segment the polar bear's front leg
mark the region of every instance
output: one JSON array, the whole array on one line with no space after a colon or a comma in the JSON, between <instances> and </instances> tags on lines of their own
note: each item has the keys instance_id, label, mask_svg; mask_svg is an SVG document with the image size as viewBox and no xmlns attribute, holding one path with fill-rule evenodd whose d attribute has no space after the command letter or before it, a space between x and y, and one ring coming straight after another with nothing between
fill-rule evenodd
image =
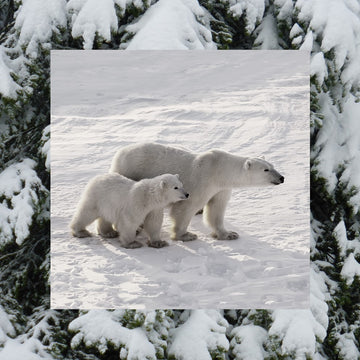
<instances>
[{"instance_id":1,"label":"polar bear's front leg","mask_svg":"<svg viewBox=\"0 0 360 360\"><path fill-rule=\"evenodd\" d=\"M186 231L190 223L191 219L195 214L198 209L193 207L190 200L186 200L186 202L178 202L173 205L170 212L170 215L173 221L172 234L171 238L174 240L187 241L192 241L197 239L197 235L193 233Z\"/></svg>"},{"instance_id":2,"label":"polar bear's front leg","mask_svg":"<svg viewBox=\"0 0 360 360\"><path fill-rule=\"evenodd\" d=\"M233 240L239 237L238 233L230 231L231 232L227 231L224 227L224 218L226 206L230 198L231 194L231 190L223 190L218 193L211 198L207 204L204 209L204 213L205 219L213 231L212 236L220 240Z\"/></svg>"}]
</instances>

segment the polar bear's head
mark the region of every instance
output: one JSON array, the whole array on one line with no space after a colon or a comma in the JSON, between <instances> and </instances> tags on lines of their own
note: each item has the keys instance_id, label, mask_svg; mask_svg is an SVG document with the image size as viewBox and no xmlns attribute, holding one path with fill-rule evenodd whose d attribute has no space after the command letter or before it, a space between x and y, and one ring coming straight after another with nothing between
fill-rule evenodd
<instances>
[{"instance_id":1,"label":"polar bear's head","mask_svg":"<svg viewBox=\"0 0 360 360\"><path fill-rule=\"evenodd\" d=\"M244 169L249 182L249 186L264 186L273 184L274 185L278 185L284 182L284 177L279 172L275 170L273 165L263 159L257 158L248 158L244 163Z\"/></svg>"},{"instance_id":2,"label":"polar bear's head","mask_svg":"<svg viewBox=\"0 0 360 360\"><path fill-rule=\"evenodd\" d=\"M175 202L186 199L190 196L189 195L185 190L182 183L179 178L178 174L174 175L170 174L164 174L159 177L160 179L160 187L168 199L169 199L169 203Z\"/></svg>"}]
</instances>

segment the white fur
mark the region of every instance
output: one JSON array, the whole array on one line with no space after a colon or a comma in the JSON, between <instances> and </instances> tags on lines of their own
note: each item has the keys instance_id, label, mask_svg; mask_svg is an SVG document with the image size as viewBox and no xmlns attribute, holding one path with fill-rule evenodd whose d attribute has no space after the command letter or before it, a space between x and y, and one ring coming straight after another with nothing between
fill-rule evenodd
<instances>
[{"instance_id":1,"label":"white fur","mask_svg":"<svg viewBox=\"0 0 360 360\"><path fill-rule=\"evenodd\" d=\"M155 210L162 213L164 207L174 202L185 199L189 196L184 191L183 186L179 179L178 175L167 174L155 177L151 179L146 179L136 182L118 174L114 173L97 176L90 181L86 187L79 203L75 214L70 225L73 235L79 237L92 236L85 228L94 221L99 218L97 229L100 234L106 237L113 237L118 235L113 226L119 232L122 245L129 248L140 247L141 243L135 240L136 236L136 231L146 218L148 214ZM160 247L167 244L158 237L151 236L150 245L156 247ZM161 226L162 216L160 223L157 217L156 227ZM103 231L104 223L106 227L106 232ZM150 216L148 221L154 222ZM151 224L146 227L151 229Z\"/></svg>"},{"instance_id":2,"label":"white fur","mask_svg":"<svg viewBox=\"0 0 360 360\"><path fill-rule=\"evenodd\" d=\"M186 241L196 239L196 235L186 231L192 217L205 206L205 218L213 231L213 236L219 239L234 239L238 237L238 233L226 231L223 223L226 206L231 194L231 189L235 187L256 186L262 186L281 183L285 180L274 168L271 164L262 159L236 156L220 150L212 150L204 153L196 154L175 148L152 143L128 146L118 151L113 159L110 171L116 172L135 180L154 177L164 173L178 173L184 186L191 195L189 200L172 204L170 214L174 222L172 238ZM156 219L162 215L152 214L152 232L153 236L160 232L160 228L156 227Z\"/></svg>"}]
</instances>

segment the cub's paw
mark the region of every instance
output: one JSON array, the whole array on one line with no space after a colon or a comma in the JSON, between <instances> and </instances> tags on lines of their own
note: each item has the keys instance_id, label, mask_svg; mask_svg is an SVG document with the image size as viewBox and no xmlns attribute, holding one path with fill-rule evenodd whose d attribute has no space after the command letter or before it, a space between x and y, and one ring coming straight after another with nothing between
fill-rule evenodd
<instances>
[{"instance_id":1,"label":"cub's paw","mask_svg":"<svg viewBox=\"0 0 360 360\"><path fill-rule=\"evenodd\" d=\"M197 235L193 233L190 232L186 232L186 233L182 235L179 237L175 236L174 240L186 242L191 241L193 241L197 239Z\"/></svg>"},{"instance_id":2,"label":"cub's paw","mask_svg":"<svg viewBox=\"0 0 360 360\"><path fill-rule=\"evenodd\" d=\"M143 247L143 244L141 242L134 240L136 241L134 241L127 243L126 243L122 245L124 248L131 249Z\"/></svg>"},{"instance_id":3,"label":"cub's paw","mask_svg":"<svg viewBox=\"0 0 360 360\"><path fill-rule=\"evenodd\" d=\"M148 244L149 247L157 248L161 248L169 245L166 241L158 240L154 241L149 241Z\"/></svg>"},{"instance_id":4,"label":"cub's paw","mask_svg":"<svg viewBox=\"0 0 360 360\"><path fill-rule=\"evenodd\" d=\"M74 231L72 231L72 235L75 237L82 238L88 237L92 237L92 234L88 231L85 229L84 230Z\"/></svg>"},{"instance_id":5,"label":"cub's paw","mask_svg":"<svg viewBox=\"0 0 360 360\"><path fill-rule=\"evenodd\" d=\"M239 234L238 233L233 231L228 231L230 232L225 232L220 234L212 233L212 237L219 240L234 240L239 238Z\"/></svg>"},{"instance_id":6,"label":"cub's paw","mask_svg":"<svg viewBox=\"0 0 360 360\"><path fill-rule=\"evenodd\" d=\"M99 235L105 238L114 238L119 236L119 233L117 231L113 230L110 231L105 233L99 233Z\"/></svg>"}]
</instances>

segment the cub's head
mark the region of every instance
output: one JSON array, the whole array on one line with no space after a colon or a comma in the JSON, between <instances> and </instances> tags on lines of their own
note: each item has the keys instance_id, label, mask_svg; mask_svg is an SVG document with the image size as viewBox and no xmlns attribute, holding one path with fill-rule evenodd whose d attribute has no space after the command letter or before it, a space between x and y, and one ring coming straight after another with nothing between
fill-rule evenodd
<instances>
[{"instance_id":1,"label":"cub's head","mask_svg":"<svg viewBox=\"0 0 360 360\"><path fill-rule=\"evenodd\" d=\"M166 195L169 200L169 203L187 199L189 195L185 190L182 183L179 178L178 174L174 175L170 174L165 174L160 176L161 177L160 186L162 190Z\"/></svg>"},{"instance_id":2,"label":"cub's head","mask_svg":"<svg viewBox=\"0 0 360 360\"><path fill-rule=\"evenodd\" d=\"M257 158L248 158L244 164L244 169L246 173L246 177L248 178L250 186L264 186L273 184L274 185L278 185L284 182L284 177L278 172L274 169L273 165L263 159Z\"/></svg>"}]
</instances>

